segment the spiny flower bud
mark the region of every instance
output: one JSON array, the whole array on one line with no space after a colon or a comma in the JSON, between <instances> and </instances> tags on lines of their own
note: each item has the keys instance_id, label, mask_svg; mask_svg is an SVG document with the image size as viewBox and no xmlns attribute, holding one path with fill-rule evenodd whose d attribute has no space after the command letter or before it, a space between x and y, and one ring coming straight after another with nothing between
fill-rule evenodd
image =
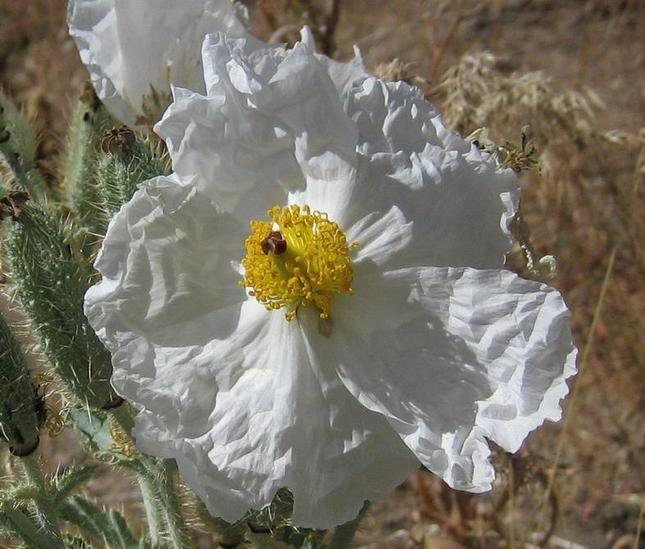
<instances>
[{"instance_id":1,"label":"spiny flower bud","mask_svg":"<svg viewBox=\"0 0 645 549\"><path fill-rule=\"evenodd\" d=\"M67 146L63 158L63 185L70 209L77 214L78 219L82 225L92 233L100 233L104 230L105 222L103 213L100 209L96 180L96 166L101 153L100 148L102 137L114 124L114 120L97 98L92 88L88 85L71 115Z\"/></svg>"},{"instance_id":2,"label":"spiny flower bud","mask_svg":"<svg viewBox=\"0 0 645 549\"><path fill-rule=\"evenodd\" d=\"M83 296L89 286L91 268L73 252L62 226L55 217L31 203L23 205L20 216L16 219L5 221L5 250L22 305L30 318L46 354L61 380L75 397L95 408L108 408L121 401L112 390L109 381L112 370L110 354L101 343L89 325L83 311Z\"/></svg>"},{"instance_id":3,"label":"spiny flower bud","mask_svg":"<svg viewBox=\"0 0 645 549\"><path fill-rule=\"evenodd\" d=\"M37 388L33 382L23 353L4 318L0 314L0 439L8 444L12 453L18 456L27 456L37 448L39 441L39 429L44 419L44 402Z\"/></svg>"},{"instance_id":4,"label":"spiny flower bud","mask_svg":"<svg viewBox=\"0 0 645 549\"><path fill-rule=\"evenodd\" d=\"M118 128L113 128L105 133L101 141L101 147L104 153L98 161L96 174L98 195L100 199L101 206L106 216L105 222L106 226L112 215L117 212L124 203L128 202L141 182L166 173L167 171L153 149L152 143L135 139L135 134L125 126Z\"/></svg>"},{"instance_id":5,"label":"spiny flower bud","mask_svg":"<svg viewBox=\"0 0 645 549\"><path fill-rule=\"evenodd\" d=\"M8 171L15 186L29 192L37 198L44 198L48 192L47 186L42 176L36 167L36 157L37 145L36 132L20 111L5 95L0 93L0 160Z\"/></svg>"}]
</instances>

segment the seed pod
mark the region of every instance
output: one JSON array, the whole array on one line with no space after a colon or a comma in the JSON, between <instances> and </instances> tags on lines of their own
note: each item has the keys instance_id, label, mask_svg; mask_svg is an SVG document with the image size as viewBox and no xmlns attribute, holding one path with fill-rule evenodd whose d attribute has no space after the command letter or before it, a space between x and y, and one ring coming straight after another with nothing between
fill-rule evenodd
<instances>
[{"instance_id":1,"label":"seed pod","mask_svg":"<svg viewBox=\"0 0 645 549\"><path fill-rule=\"evenodd\" d=\"M127 153L135 143L135 133L125 125L118 128L115 127L105 132L101 140L101 149L104 153L109 154Z\"/></svg>"},{"instance_id":2,"label":"seed pod","mask_svg":"<svg viewBox=\"0 0 645 549\"><path fill-rule=\"evenodd\" d=\"M30 199L29 194L23 191L12 191L0 199L0 220L10 217L16 221L20 216L25 203Z\"/></svg>"},{"instance_id":3,"label":"seed pod","mask_svg":"<svg viewBox=\"0 0 645 549\"><path fill-rule=\"evenodd\" d=\"M23 353L4 318L0 314L0 439L9 445L11 453L17 456L27 456L37 448L39 441L39 429L44 419L44 401L32 379Z\"/></svg>"}]
</instances>

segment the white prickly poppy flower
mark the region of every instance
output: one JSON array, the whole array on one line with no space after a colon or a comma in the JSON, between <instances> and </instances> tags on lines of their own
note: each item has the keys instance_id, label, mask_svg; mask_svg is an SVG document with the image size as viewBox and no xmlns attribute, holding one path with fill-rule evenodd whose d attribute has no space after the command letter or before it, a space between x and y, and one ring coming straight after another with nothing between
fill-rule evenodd
<instances>
[{"instance_id":1,"label":"white prickly poppy flower","mask_svg":"<svg viewBox=\"0 0 645 549\"><path fill-rule=\"evenodd\" d=\"M88 69L97 94L116 118L131 126L146 122L156 122L170 100L170 83L199 91L204 91L203 74L199 52L206 33L222 32L232 37L244 37L255 49L264 45L247 33L242 9L228 0L70 0L68 7L68 21L69 31L79 50L81 59Z\"/></svg>"},{"instance_id":2,"label":"white prickly poppy flower","mask_svg":"<svg viewBox=\"0 0 645 549\"><path fill-rule=\"evenodd\" d=\"M113 354L115 389L138 409L134 434L141 451L176 460L182 475L214 514L232 522L251 508L262 508L284 485L294 493L294 524L325 529L354 518L365 500L384 495L422 464L457 489L480 492L490 489L494 476L487 439L515 452L529 433L545 421L561 418L559 402L567 392L566 378L574 374L576 351L572 345L567 309L557 290L502 269L510 243L508 226L518 204L517 178L485 153L445 128L437 111L416 89L401 82L388 84L364 73L359 59L343 66L315 53L307 30L293 49L249 50L245 41L209 34L202 47L206 93L173 88L174 101L155 129L166 141L176 173L147 181L112 220L96 265L103 278L85 297L88 319Z\"/></svg>"}]
</instances>

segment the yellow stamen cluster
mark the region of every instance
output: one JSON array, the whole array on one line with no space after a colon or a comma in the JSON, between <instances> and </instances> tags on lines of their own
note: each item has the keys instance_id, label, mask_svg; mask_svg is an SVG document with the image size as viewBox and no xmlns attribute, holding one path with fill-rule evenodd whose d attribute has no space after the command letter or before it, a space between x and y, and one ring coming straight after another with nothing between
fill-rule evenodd
<instances>
[{"instance_id":1,"label":"yellow stamen cluster","mask_svg":"<svg viewBox=\"0 0 645 549\"><path fill-rule=\"evenodd\" d=\"M244 286L251 289L250 293L269 310L285 308L287 321L294 319L300 306L312 306L318 309L320 318L328 319L334 296L339 293L350 294L353 275L350 252L354 245L348 246L345 235L335 222L329 220L327 214L311 210L309 206L292 205L284 208L276 206L268 211L269 221L251 220L251 235L244 241L247 254L242 263L245 270Z\"/></svg>"}]
</instances>

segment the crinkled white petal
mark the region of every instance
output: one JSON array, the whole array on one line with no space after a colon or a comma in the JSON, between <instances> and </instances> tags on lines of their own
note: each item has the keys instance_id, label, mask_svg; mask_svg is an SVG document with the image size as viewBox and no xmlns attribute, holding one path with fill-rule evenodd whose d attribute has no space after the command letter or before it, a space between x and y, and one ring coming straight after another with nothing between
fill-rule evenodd
<instances>
[{"instance_id":1,"label":"crinkled white petal","mask_svg":"<svg viewBox=\"0 0 645 549\"><path fill-rule=\"evenodd\" d=\"M243 242L238 221L217 209L194 185L179 185L172 178L161 177L147 182L111 221L96 267L104 278L86 294L86 313L92 325L112 354L114 369L112 382L116 390L139 410L134 433L138 447L146 453L177 460L181 473L214 514L232 521L271 502L277 490L286 485L295 496L294 520L299 525L326 528L354 518L365 501L386 494L418 467L418 461L381 415L365 409L346 389L334 371L322 369L319 358L299 322L287 323L282 314L271 314L238 287L239 276L233 262L241 257Z\"/></svg>"},{"instance_id":2,"label":"crinkled white petal","mask_svg":"<svg viewBox=\"0 0 645 549\"><path fill-rule=\"evenodd\" d=\"M516 451L528 434L545 420L558 420L561 414L559 402L567 392L566 379L575 373L576 349L572 346L568 312L558 292L542 284L524 280L507 271L463 268L422 268L385 273L366 263L355 270L354 295L339 300L334 312L334 332L328 340L321 339L320 354L337 367L343 380L354 396L368 408L384 414L421 461L453 487L478 492L490 489L494 473L488 459L486 436L510 451Z\"/></svg>"},{"instance_id":3,"label":"crinkled white petal","mask_svg":"<svg viewBox=\"0 0 645 549\"><path fill-rule=\"evenodd\" d=\"M511 170L500 168L494 158L445 128L439 112L424 99L420 91L402 82L386 83L373 77L356 84L345 98L346 112L358 126L359 139L358 150L361 156L358 174L359 183L364 189L357 200L365 209L383 210L382 204L396 204L406 218L413 222L413 235L408 251L397 258L398 266L430 265L435 266L468 266L478 268L497 268L503 266L505 253L510 249L509 223L515 213L519 196L518 182Z\"/></svg>"},{"instance_id":4,"label":"crinkled white petal","mask_svg":"<svg viewBox=\"0 0 645 549\"><path fill-rule=\"evenodd\" d=\"M209 35L204 41L203 56L208 94L204 96L184 90L175 90L175 101L155 129L165 138L175 169L181 178L195 177L219 204L243 218L263 217L267 209L276 204L306 204L325 212L347 232L370 217L387 215L394 205L409 227L408 245L379 258L381 264L390 259L389 268L423 265L468 266L479 268L500 268L510 245L509 223L517 208L519 186L512 171L500 168L495 160L444 127L438 112L421 96L420 91L403 83L387 84L365 74L357 61L344 71L314 53L311 36L305 28L302 41L291 50L276 48L250 51L244 40L231 40L220 35Z\"/></svg>"},{"instance_id":5,"label":"crinkled white petal","mask_svg":"<svg viewBox=\"0 0 645 549\"><path fill-rule=\"evenodd\" d=\"M247 295L238 284L240 277L235 265L244 253L243 241L247 228L228 215L219 215L216 207L192 186L180 186L173 178L159 177L144 184L112 220L95 266L102 275L102 281L86 293L86 315L101 337L108 338L118 329L110 324L113 318L125 319L143 335L152 340L203 343L215 336L224 337L236 326L236 310ZM121 338L120 343L126 345L130 342Z\"/></svg>"},{"instance_id":6,"label":"crinkled white petal","mask_svg":"<svg viewBox=\"0 0 645 549\"><path fill-rule=\"evenodd\" d=\"M354 126L344 113L337 90L327 71L327 66L319 61L305 40L290 50L268 49L248 55L243 40L231 40L219 35L209 35L204 41L203 54L208 92L207 96L180 89L174 89L175 100L155 129L165 140L179 178L192 179L227 211L241 219L265 218L267 210L275 205L300 204L315 194L313 207L320 209L338 222L347 207L355 175L357 135ZM307 197L301 195L306 187Z\"/></svg>"},{"instance_id":7,"label":"crinkled white petal","mask_svg":"<svg viewBox=\"0 0 645 549\"><path fill-rule=\"evenodd\" d=\"M517 451L528 434L547 420L558 421L561 417L560 401L569 391L565 380L575 374L577 351L572 342L570 326L570 314L559 292L544 284L525 280L508 271L483 271L454 269L425 269L419 275L419 293L413 296L429 311L435 311L449 333L463 340L485 368L494 390L490 397L478 403L477 424L485 430L487 436L511 453Z\"/></svg>"},{"instance_id":8,"label":"crinkled white petal","mask_svg":"<svg viewBox=\"0 0 645 549\"><path fill-rule=\"evenodd\" d=\"M365 500L386 494L418 467L418 461L380 415L368 411L352 397L333 371L322 369L298 323L287 323L278 315L271 315L252 301L244 307L255 308L257 315L248 323L244 314L236 332L228 339L212 343L202 355L192 357L189 364L174 364L174 368L207 370L213 392L208 432L200 436L167 440L169 429L154 406L154 399L143 394L142 387L154 390L158 383L152 376L136 380L137 394L127 394L128 399L150 403L135 431L137 442L144 451L168 457L177 457L181 472L212 513L230 521L238 519L250 508L259 508L269 503L280 486L288 486L294 495L294 522L302 526L324 528L345 522L355 517ZM196 385L207 383L203 376L194 376ZM169 373L157 371L160 381L167 379ZM193 387L181 387L185 395L193 393Z\"/></svg>"},{"instance_id":9,"label":"crinkled white petal","mask_svg":"<svg viewBox=\"0 0 645 549\"><path fill-rule=\"evenodd\" d=\"M151 88L162 94L169 94L171 82L194 90L204 90L200 51L204 36L210 32L225 32L232 37L245 37L248 43L259 49L263 44L250 36L230 0L117 0L70 0L68 11L69 30L77 45L83 62L88 68L98 96L117 118L130 125L134 124L137 117L144 114L142 100L151 93Z\"/></svg>"}]
</instances>

